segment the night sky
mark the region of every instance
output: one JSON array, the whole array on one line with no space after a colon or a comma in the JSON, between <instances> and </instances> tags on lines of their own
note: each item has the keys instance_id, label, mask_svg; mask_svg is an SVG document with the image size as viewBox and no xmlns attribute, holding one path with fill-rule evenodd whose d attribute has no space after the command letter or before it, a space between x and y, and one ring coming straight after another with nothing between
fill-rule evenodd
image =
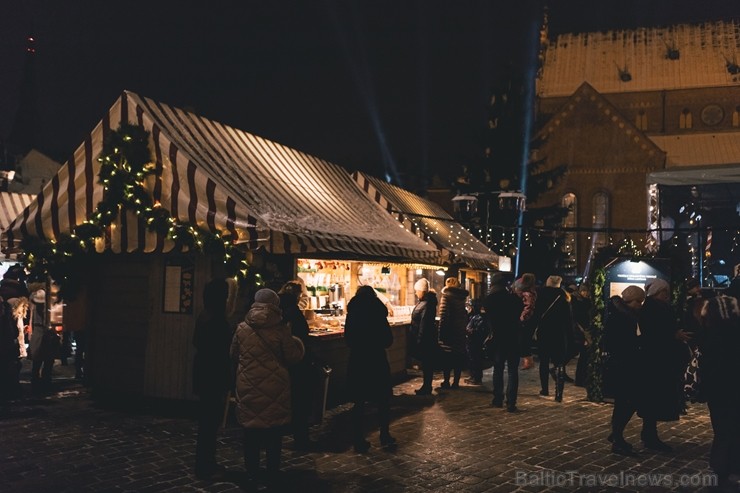
<instances>
[{"instance_id":1,"label":"night sky","mask_svg":"<svg viewBox=\"0 0 740 493\"><path fill-rule=\"evenodd\" d=\"M498 0L327 0L199 2L160 0L100 1L0 0L0 137L8 139L18 104L27 32L35 33L39 126L36 148L63 162L125 89L176 106L307 152L352 169L358 169L381 176L395 167L408 188L415 189L435 173L449 180L467 158L481 153L478 138L486 124L491 84L503 64L523 60L529 0L510 2ZM740 19L740 2L728 0L624 0L613 2L563 0L548 2L551 33L735 17Z\"/></svg>"}]
</instances>

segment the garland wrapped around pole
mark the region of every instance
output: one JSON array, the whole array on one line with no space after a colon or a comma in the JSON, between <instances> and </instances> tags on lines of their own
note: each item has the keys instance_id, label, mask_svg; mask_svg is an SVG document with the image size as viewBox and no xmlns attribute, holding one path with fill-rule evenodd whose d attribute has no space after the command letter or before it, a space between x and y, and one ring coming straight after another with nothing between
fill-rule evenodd
<instances>
[{"instance_id":1,"label":"garland wrapped around pole","mask_svg":"<svg viewBox=\"0 0 740 493\"><path fill-rule=\"evenodd\" d=\"M153 165L148 145L149 133L142 126L124 124L107 136L101 154L98 159L101 164L98 181L104 188L103 197L92 216L73 228L70 234L62 234L55 241L25 236L20 244L24 254L24 264L32 279L45 279L48 275L59 285L61 296L73 296L79 287L79 274L86 254L95 253L95 241L104 236L104 232L120 214L131 211L145 223L148 230L163 235L175 242L180 251L195 251L208 254L218 254L223 256L226 271L229 276L246 277L248 266L245 253L236 247L233 238L224 237L220 231L211 232L188 223L181 223L171 216L170 212L154 201L143 183L151 175L158 176L162 173Z\"/></svg>"}]
</instances>

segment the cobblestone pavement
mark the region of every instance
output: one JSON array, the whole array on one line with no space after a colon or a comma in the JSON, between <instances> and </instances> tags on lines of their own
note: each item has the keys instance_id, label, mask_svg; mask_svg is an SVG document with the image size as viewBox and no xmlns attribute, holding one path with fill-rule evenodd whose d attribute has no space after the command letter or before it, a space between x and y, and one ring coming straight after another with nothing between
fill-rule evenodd
<instances>
[{"instance_id":1,"label":"cobblestone pavement","mask_svg":"<svg viewBox=\"0 0 740 493\"><path fill-rule=\"evenodd\" d=\"M554 492L591 491L618 492L710 491L698 482L712 479L706 463L712 434L706 406L693 404L678 423L659 423L660 436L675 448L672 454L655 453L642 449L639 440L640 419L634 418L625 435L639 453L638 458L612 455L606 440L611 405L586 402L584 390L567 384L563 404L539 396L536 369L522 371L518 414L490 407L490 373L484 377L484 386L463 386L457 390L436 390L432 396L415 396L413 390L421 384L416 376L394 388L391 432L400 442L395 452L381 449L371 412L368 416L368 437L373 446L365 456L351 450L348 404L329 410L323 424L311 432L322 444L316 452L293 451L291 438L284 440L282 481L274 490L283 492ZM168 492L265 490L244 482L239 426L228 426L220 436L219 461L227 467L227 482L201 482L193 476L195 422L184 411L133 406L129 409L102 405L70 377L70 367L56 366L55 392L43 397L26 397L0 409L0 490L4 492Z\"/></svg>"}]
</instances>

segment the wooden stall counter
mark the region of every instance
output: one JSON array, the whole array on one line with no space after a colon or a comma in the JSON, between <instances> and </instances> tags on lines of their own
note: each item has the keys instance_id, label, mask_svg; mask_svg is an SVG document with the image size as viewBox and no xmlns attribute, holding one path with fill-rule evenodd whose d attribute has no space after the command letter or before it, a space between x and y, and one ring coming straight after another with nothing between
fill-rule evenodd
<instances>
[{"instance_id":1,"label":"wooden stall counter","mask_svg":"<svg viewBox=\"0 0 740 493\"><path fill-rule=\"evenodd\" d=\"M320 326L311 330L309 334L309 350L318 361L331 367L332 371L329 381L329 394L327 399L329 407L347 401L347 373L349 350L344 339L344 332L340 324L339 328L328 326ZM405 323L393 322L391 326L393 337L393 344L386 350L388 357L392 378L396 381L403 379L406 375L407 336L409 324Z\"/></svg>"}]
</instances>

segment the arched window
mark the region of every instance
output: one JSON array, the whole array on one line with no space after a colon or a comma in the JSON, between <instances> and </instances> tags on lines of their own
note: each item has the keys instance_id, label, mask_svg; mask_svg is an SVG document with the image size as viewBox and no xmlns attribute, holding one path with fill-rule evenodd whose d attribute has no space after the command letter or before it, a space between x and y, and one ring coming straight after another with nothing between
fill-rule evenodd
<instances>
[{"instance_id":1,"label":"arched window","mask_svg":"<svg viewBox=\"0 0 740 493\"><path fill-rule=\"evenodd\" d=\"M609 226L609 195L605 192L596 192L592 199L592 227L596 230L606 228ZM594 231L592 235L592 253L594 253L597 249L607 245L607 236L606 232L600 231Z\"/></svg>"},{"instance_id":2,"label":"arched window","mask_svg":"<svg viewBox=\"0 0 740 493\"><path fill-rule=\"evenodd\" d=\"M645 110L640 110L638 114L636 115L635 124L638 129L643 130L647 130L647 116Z\"/></svg>"},{"instance_id":3,"label":"arched window","mask_svg":"<svg viewBox=\"0 0 740 493\"><path fill-rule=\"evenodd\" d=\"M732 114L732 126L735 127L740 127L740 106L739 106L737 107L736 107Z\"/></svg>"},{"instance_id":4,"label":"arched window","mask_svg":"<svg viewBox=\"0 0 740 493\"><path fill-rule=\"evenodd\" d=\"M610 198L608 192L600 191L594 194L592 198L592 230L590 240L590 250L584 271L584 276L587 277L590 271L592 261L598 249L607 246L609 235L607 230L610 225Z\"/></svg>"},{"instance_id":5,"label":"arched window","mask_svg":"<svg viewBox=\"0 0 740 493\"><path fill-rule=\"evenodd\" d=\"M691 129L693 125L691 112L688 108L684 108L680 115L679 120L679 128L684 129Z\"/></svg>"},{"instance_id":6,"label":"arched window","mask_svg":"<svg viewBox=\"0 0 740 493\"><path fill-rule=\"evenodd\" d=\"M571 271L575 270L577 263L577 237L575 231L565 231L563 242L561 249L563 254L563 266L566 271ZM561 200L561 206L567 209L567 213L563 220L563 226L567 228L574 228L578 226L577 221L577 196L573 193L566 193Z\"/></svg>"}]
</instances>

